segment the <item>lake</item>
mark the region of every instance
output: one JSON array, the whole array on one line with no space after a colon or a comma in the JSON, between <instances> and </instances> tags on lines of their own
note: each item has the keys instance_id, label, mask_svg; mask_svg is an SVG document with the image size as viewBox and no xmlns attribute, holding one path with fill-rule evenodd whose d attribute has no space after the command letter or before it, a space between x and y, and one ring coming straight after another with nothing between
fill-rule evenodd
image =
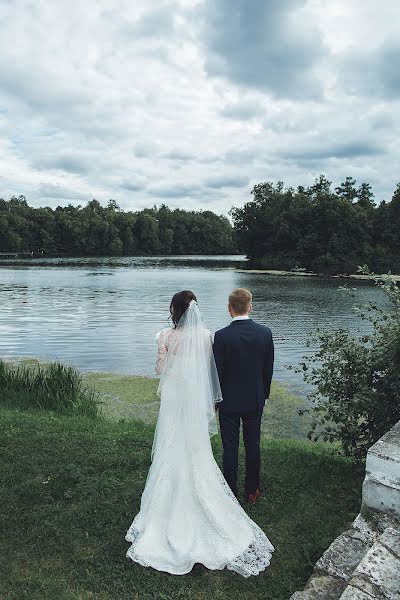
<instances>
[{"instance_id":1,"label":"lake","mask_svg":"<svg viewBox=\"0 0 400 600\"><path fill-rule=\"evenodd\" d=\"M303 355L310 351L305 345L307 338L318 327L329 329L345 326L354 331L364 331L368 326L352 309L354 297L338 289L344 281L336 278L293 275L274 275L240 272L244 257L234 256L192 256L188 257L154 257L55 259L2 260L0 264L0 356L32 356L44 359L59 360L84 370L105 371L147 375L154 375L155 344L154 335L162 328L168 326L169 305L172 294L185 288L195 291L205 321L212 332L230 323L227 310L227 296L234 287L248 287L254 294L254 319L270 326L274 334L276 353L274 380L288 383L301 391L306 391L301 375L286 369L285 365L296 365ZM381 304L385 301L382 292L370 282L346 280L349 286L357 288L357 297L362 304L371 299Z\"/></svg>"}]
</instances>

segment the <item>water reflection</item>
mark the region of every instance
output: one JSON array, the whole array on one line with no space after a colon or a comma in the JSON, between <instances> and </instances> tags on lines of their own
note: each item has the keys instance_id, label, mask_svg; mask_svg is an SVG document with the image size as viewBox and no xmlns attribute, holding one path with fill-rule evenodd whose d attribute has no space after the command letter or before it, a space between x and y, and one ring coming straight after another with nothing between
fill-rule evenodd
<instances>
[{"instance_id":1,"label":"water reflection","mask_svg":"<svg viewBox=\"0 0 400 600\"><path fill-rule=\"evenodd\" d=\"M307 351L305 343L308 336L317 326L327 329L345 326L354 331L363 331L367 325L352 311L353 297L338 290L339 280L330 278L268 275L236 271L244 257L137 257L133 258L75 259L31 260L26 264L9 264L0 270L0 355L28 355L61 360L85 370L111 371L152 375L155 351L154 336L159 329L168 325L168 308L172 294L182 289L192 289L196 294L206 322L213 332L231 322L226 309L228 293L235 287L248 287L254 293L254 318L272 327L276 346L275 378L303 388L302 376L284 368L288 364L296 364ZM383 294L370 283L358 281L351 285L358 288L360 300L384 301Z\"/></svg>"}]
</instances>

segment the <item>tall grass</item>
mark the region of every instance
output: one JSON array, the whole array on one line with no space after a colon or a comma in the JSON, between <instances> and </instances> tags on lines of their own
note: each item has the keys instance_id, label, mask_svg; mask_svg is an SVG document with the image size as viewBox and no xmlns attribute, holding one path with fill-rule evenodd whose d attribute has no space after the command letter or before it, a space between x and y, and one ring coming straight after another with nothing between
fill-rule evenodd
<instances>
[{"instance_id":1,"label":"tall grass","mask_svg":"<svg viewBox=\"0 0 400 600\"><path fill-rule=\"evenodd\" d=\"M15 366L0 360L0 404L7 407L24 409L33 408L52 410L60 414L83 415L94 418L99 414L99 393L85 386L78 371L72 368L56 362L45 365L27 366L23 365Z\"/></svg>"}]
</instances>

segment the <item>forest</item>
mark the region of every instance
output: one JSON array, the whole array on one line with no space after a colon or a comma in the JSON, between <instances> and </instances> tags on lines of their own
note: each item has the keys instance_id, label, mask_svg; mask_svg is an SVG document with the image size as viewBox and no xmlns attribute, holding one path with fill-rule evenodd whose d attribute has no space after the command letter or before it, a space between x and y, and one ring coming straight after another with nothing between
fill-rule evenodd
<instances>
[{"instance_id":1,"label":"forest","mask_svg":"<svg viewBox=\"0 0 400 600\"><path fill-rule=\"evenodd\" d=\"M35 208L29 206L24 196L10 198L9 202L0 198L0 252L33 252L49 256L96 256L141 255L229 254L235 251L233 228L227 217L217 215L210 211L187 211L180 209L171 210L165 205L136 212L122 211L114 200L110 200L105 208L96 200L89 201L86 206L59 206L54 209L49 207Z\"/></svg>"},{"instance_id":2,"label":"forest","mask_svg":"<svg viewBox=\"0 0 400 600\"><path fill-rule=\"evenodd\" d=\"M230 212L233 225L228 218L209 211L189 211L181 209L171 209L164 205L138 211L122 211L115 200L109 200L105 207L94 199L83 206L31 207L24 196L13 197L9 200L0 199L0 252L33 252L49 256L174 255L244 253L250 258L252 267L287 269L298 267L321 273L354 273L359 265L366 265L375 272L400 272L400 183L396 188L391 199L376 204L370 184L362 182L359 186L351 176L332 191L331 183L321 174L310 187L285 187L284 182L267 182L256 184L251 191L252 199L242 207L233 207Z\"/></svg>"},{"instance_id":3,"label":"forest","mask_svg":"<svg viewBox=\"0 0 400 600\"><path fill-rule=\"evenodd\" d=\"M252 266L283 269L293 268L297 265L312 271L326 273L354 273L359 265L366 265L376 273L400 272L400 183L396 188L390 201L383 201L376 206L371 186L366 182L358 186L351 176L332 191L331 183L321 174L310 187L285 188L283 181L276 184L268 182L255 185L252 191L253 199L240 208L233 208L231 212L238 246L252 261Z\"/></svg>"}]
</instances>

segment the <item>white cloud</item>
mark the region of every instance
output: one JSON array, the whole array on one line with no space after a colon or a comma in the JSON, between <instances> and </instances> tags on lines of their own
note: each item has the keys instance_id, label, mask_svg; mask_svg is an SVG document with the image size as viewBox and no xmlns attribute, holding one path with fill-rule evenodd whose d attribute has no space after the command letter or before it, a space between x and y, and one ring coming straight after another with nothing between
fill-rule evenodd
<instances>
[{"instance_id":1,"label":"white cloud","mask_svg":"<svg viewBox=\"0 0 400 600\"><path fill-rule=\"evenodd\" d=\"M310 183L322 171L337 185L347 174L372 183L377 199L389 198L399 178L397 141L400 131L400 89L397 65L400 54L400 5L394 0L383 3L373 0L331 0L286 0L281 3L257 0L147 0L109 2L101 0L88 6L75 0L53 2L23 0L0 4L0 165L0 196L24 193L32 205L80 203L95 196L102 203L114 197L123 209L134 210L164 202L172 207L205 208L227 213L232 205L240 205L249 199L252 184L270 179L295 186Z\"/></svg>"}]
</instances>

